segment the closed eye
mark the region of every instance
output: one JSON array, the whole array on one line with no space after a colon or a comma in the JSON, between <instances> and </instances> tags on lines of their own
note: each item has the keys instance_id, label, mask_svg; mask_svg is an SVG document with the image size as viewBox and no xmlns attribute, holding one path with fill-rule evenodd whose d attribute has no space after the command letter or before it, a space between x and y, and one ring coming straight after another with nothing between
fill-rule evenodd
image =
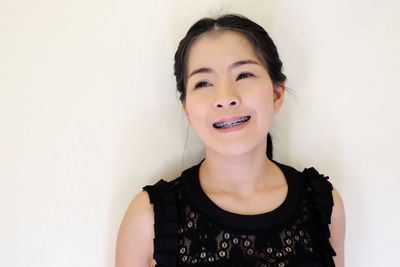
<instances>
[{"instance_id":1,"label":"closed eye","mask_svg":"<svg viewBox=\"0 0 400 267\"><path fill-rule=\"evenodd\" d=\"M198 88L202 88L207 87L212 85L210 83L205 81L201 81L201 82L196 83L194 87L195 89Z\"/></svg>"},{"instance_id":2,"label":"closed eye","mask_svg":"<svg viewBox=\"0 0 400 267\"><path fill-rule=\"evenodd\" d=\"M244 73L240 73L236 79L236 81L240 80L241 79L250 78L248 77L253 77L255 76L251 73L245 72Z\"/></svg>"}]
</instances>

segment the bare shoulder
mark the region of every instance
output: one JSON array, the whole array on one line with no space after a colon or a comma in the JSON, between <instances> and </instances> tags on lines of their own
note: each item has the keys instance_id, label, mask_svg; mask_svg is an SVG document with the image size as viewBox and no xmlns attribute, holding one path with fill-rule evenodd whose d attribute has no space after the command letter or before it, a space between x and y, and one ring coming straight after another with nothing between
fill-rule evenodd
<instances>
[{"instance_id":1,"label":"bare shoulder","mask_svg":"<svg viewBox=\"0 0 400 267\"><path fill-rule=\"evenodd\" d=\"M143 267L147 267L152 266L153 245L154 231L154 216L153 207L149 199L147 192L143 191L134 197L127 210L120 226L117 242L116 257L116 267L130 267L134 266Z\"/></svg>"},{"instance_id":2,"label":"bare shoulder","mask_svg":"<svg viewBox=\"0 0 400 267\"><path fill-rule=\"evenodd\" d=\"M338 224L336 223L343 224L344 227L345 221L345 212L343 200L341 196L337 190L335 189L337 188L333 188L332 194L334 203L332 214L331 218L332 224Z\"/></svg>"},{"instance_id":3,"label":"bare shoulder","mask_svg":"<svg viewBox=\"0 0 400 267\"><path fill-rule=\"evenodd\" d=\"M335 265L338 267L344 267L344 249L346 224L345 219L345 212L343 200L338 191L334 188L332 192L334 203L331 218L330 230L331 234L330 242L335 251L338 256L334 257Z\"/></svg>"}]
</instances>

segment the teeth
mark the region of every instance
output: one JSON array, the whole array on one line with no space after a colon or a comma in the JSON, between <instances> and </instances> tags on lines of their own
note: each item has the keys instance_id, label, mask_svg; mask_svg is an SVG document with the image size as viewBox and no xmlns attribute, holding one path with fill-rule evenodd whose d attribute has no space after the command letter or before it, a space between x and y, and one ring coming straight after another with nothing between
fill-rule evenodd
<instances>
[{"instance_id":1,"label":"teeth","mask_svg":"<svg viewBox=\"0 0 400 267\"><path fill-rule=\"evenodd\" d=\"M229 128L240 125L241 124L248 121L250 118L250 116L246 116L241 118L240 118L236 120L227 122L217 122L213 124L214 127L219 129L222 128Z\"/></svg>"}]
</instances>

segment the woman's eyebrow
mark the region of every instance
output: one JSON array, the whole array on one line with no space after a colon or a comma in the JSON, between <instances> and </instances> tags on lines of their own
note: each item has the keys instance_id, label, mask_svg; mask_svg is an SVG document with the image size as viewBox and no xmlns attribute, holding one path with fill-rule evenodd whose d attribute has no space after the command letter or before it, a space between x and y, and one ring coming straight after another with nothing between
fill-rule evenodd
<instances>
[{"instance_id":1,"label":"woman's eyebrow","mask_svg":"<svg viewBox=\"0 0 400 267\"><path fill-rule=\"evenodd\" d=\"M247 64L251 64L260 65L260 63L254 60L249 59L247 60L242 60L235 62L229 66L230 69L241 66Z\"/></svg>"},{"instance_id":2,"label":"woman's eyebrow","mask_svg":"<svg viewBox=\"0 0 400 267\"><path fill-rule=\"evenodd\" d=\"M200 68L195 70L190 73L189 78L194 75L196 74L203 73L208 73L213 72L211 68L207 68L203 67L204 68Z\"/></svg>"},{"instance_id":3,"label":"woman's eyebrow","mask_svg":"<svg viewBox=\"0 0 400 267\"><path fill-rule=\"evenodd\" d=\"M249 59L247 60L243 60L237 61L233 63L229 66L229 69L235 68L246 64L251 64L260 65L260 63L256 61ZM189 76L189 78L194 75L196 74L203 73L210 73L214 71L210 68L203 67L198 69L197 69L191 72Z\"/></svg>"}]
</instances>

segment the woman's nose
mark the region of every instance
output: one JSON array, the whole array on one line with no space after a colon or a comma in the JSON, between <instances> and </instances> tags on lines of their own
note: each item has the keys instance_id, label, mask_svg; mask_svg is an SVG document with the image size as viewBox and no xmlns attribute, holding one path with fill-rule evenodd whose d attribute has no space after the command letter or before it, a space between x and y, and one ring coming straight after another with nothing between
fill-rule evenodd
<instances>
[{"instance_id":1,"label":"woman's nose","mask_svg":"<svg viewBox=\"0 0 400 267\"><path fill-rule=\"evenodd\" d=\"M217 93L214 104L214 107L218 109L227 108L229 108L237 106L240 104L240 99L236 91L232 86L227 85L225 86L217 89Z\"/></svg>"},{"instance_id":2,"label":"woman's nose","mask_svg":"<svg viewBox=\"0 0 400 267\"><path fill-rule=\"evenodd\" d=\"M220 102L215 105L216 108L220 109L226 107L233 107L237 105L237 101L233 100L229 103L224 103Z\"/></svg>"}]
</instances>

